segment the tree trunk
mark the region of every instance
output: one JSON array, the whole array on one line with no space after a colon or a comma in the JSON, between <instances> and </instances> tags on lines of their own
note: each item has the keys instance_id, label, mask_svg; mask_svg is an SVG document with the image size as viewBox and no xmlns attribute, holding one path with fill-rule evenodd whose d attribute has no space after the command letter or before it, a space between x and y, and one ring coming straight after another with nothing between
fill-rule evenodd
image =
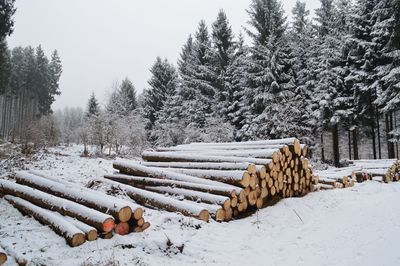
<instances>
[{"instance_id":1,"label":"tree trunk","mask_svg":"<svg viewBox=\"0 0 400 266\"><path fill-rule=\"evenodd\" d=\"M186 189L191 190L205 192L217 195L232 197L232 195L237 195L242 194L243 190L239 188L239 191L234 190L230 187L220 186L213 186L202 184L174 180L153 178L154 177L141 177L133 176L118 174L112 175L105 175L104 178L125 184L140 188L143 188L147 186L167 186Z\"/></svg>"},{"instance_id":2,"label":"tree trunk","mask_svg":"<svg viewBox=\"0 0 400 266\"><path fill-rule=\"evenodd\" d=\"M337 167L341 166L340 165L340 161L339 144L338 127L338 125L336 124L332 126L332 131L333 145L333 149L334 165Z\"/></svg>"},{"instance_id":3,"label":"tree trunk","mask_svg":"<svg viewBox=\"0 0 400 266\"><path fill-rule=\"evenodd\" d=\"M380 117L379 110L376 111L376 116L377 132L378 148L379 159L382 159L381 144L380 126Z\"/></svg>"},{"instance_id":4,"label":"tree trunk","mask_svg":"<svg viewBox=\"0 0 400 266\"><path fill-rule=\"evenodd\" d=\"M61 214L73 217L81 221L94 227L102 232L108 232L112 231L115 225L114 220L111 216L87 207L65 199L56 197L51 195L29 187L13 183L13 182L5 180L0 180L0 193L7 194L14 196L19 197L32 203L40 207L56 211Z\"/></svg>"},{"instance_id":5,"label":"tree trunk","mask_svg":"<svg viewBox=\"0 0 400 266\"><path fill-rule=\"evenodd\" d=\"M324 145L324 143L323 132L321 132L321 158L322 162L325 162Z\"/></svg>"},{"instance_id":6,"label":"tree trunk","mask_svg":"<svg viewBox=\"0 0 400 266\"><path fill-rule=\"evenodd\" d=\"M352 133L353 137L353 146L354 160L359 160L358 145L358 127L355 127Z\"/></svg>"},{"instance_id":7,"label":"tree trunk","mask_svg":"<svg viewBox=\"0 0 400 266\"><path fill-rule=\"evenodd\" d=\"M65 238L68 244L72 247L81 246L85 241L85 234L81 230L77 228L72 224L67 221L60 216L51 211L41 208L25 200L15 197L7 195L5 198L8 201L16 208L25 215L28 215L33 217L41 223L50 226L54 232L61 236Z\"/></svg>"},{"instance_id":8,"label":"tree trunk","mask_svg":"<svg viewBox=\"0 0 400 266\"><path fill-rule=\"evenodd\" d=\"M388 114L385 114L386 133L387 140L388 152L388 157L389 159L393 159L395 157L394 152L394 146L393 142L390 141L390 133L392 129L391 127L392 123L392 118L390 113L386 113Z\"/></svg>"},{"instance_id":9,"label":"tree trunk","mask_svg":"<svg viewBox=\"0 0 400 266\"><path fill-rule=\"evenodd\" d=\"M117 221L126 222L131 218L132 210L130 206L114 197L109 196L105 194L94 191L92 192L88 190L66 185L38 176L24 172L17 172L15 178L19 184L25 185L37 189L55 196L64 198L83 205L90 208L112 215Z\"/></svg>"},{"instance_id":10,"label":"tree trunk","mask_svg":"<svg viewBox=\"0 0 400 266\"><path fill-rule=\"evenodd\" d=\"M161 194L140 189L112 181L107 180L106 182L113 186L113 187L121 189L121 190L138 203L147 206L157 209L164 210L172 212L181 212L183 215L200 219L207 222L209 219L209 212L204 208L194 202L192 203L187 202L168 197Z\"/></svg>"},{"instance_id":11,"label":"tree trunk","mask_svg":"<svg viewBox=\"0 0 400 266\"><path fill-rule=\"evenodd\" d=\"M349 128L348 133L348 142L349 156L349 160L352 160L352 150L351 145L352 147L351 142L351 132Z\"/></svg>"}]
</instances>

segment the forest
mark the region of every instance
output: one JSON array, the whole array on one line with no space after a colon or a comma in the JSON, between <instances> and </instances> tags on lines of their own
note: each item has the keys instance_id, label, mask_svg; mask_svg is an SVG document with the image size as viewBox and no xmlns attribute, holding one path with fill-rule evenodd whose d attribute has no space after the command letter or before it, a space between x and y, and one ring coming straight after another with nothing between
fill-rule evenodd
<instances>
[{"instance_id":1,"label":"forest","mask_svg":"<svg viewBox=\"0 0 400 266\"><path fill-rule=\"evenodd\" d=\"M93 93L86 108L67 108L53 112L50 106L60 92L58 83L62 70L61 60L56 50L49 60L40 48L25 47L7 48L6 38L12 31L13 1L5 1L7 11L0 18L11 23L2 23L1 36L2 49L0 67L0 134L3 139L23 143L27 146L80 143L85 145L84 155L91 153L87 147L95 145L97 154L140 153L145 147L174 145L191 142L219 142L296 137L309 146L312 156L338 166L342 159L377 158L399 158L400 121L400 0L321 0L320 6L311 17L305 2L297 1L289 21L279 0L252 0L247 10L248 20L243 32L234 33L225 10L220 10L212 26L200 21L196 30L182 46L177 66L158 56L150 70L152 75L145 90L138 94L132 82L127 78L110 86L111 93L106 106L101 106Z\"/></svg>"}]
</instances>

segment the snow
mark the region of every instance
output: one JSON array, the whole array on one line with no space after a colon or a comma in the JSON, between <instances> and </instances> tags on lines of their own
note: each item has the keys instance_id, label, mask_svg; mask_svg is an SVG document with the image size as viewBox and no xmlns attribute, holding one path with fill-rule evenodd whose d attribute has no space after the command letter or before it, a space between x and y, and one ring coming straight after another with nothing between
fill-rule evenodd
<instances>
[{"instance_id":1,"label":"snow","mask_svg":"<svg viewBox=\"0 0 400 266\"><path fill-rule=\"evenodd\" d=\"M142 164L146 166L155 167L162 167L167 168L165 167L177 168L198 169L203 169L208 170L206 169L227 170L247 170L250 165L253 165L249 163L220 163L202 162L198 163L184 162L139 162Z\"/></svg>"},{"instance_id":2,"label":"snow","mask_svg":"<svg viewBox=\"0 0 400 266\"><path fill-rule=\"evenodd\" d=\"M263 209L247 218L225 223L210 222L206 223L174 213L146 209L145 220L151 222L151 227L142 233L125 236L115 236L109 240L100 239L72 249L66 244L64 239L58 236L49 228L28 217L24 217L5 200L0 198L0 242L5 250L10 250L31 261L33 265L55 265L59 266L92 265L109 265L116 261L121 265L286 265L324 265L335 266L350 265L355 266L400 265L400 255L397 248L400 237L400 203L400 183L387 184L371 181L367 181L352 188L315 192L301 198L284 199L274 206ZM83 185L87 184L92 178L101 178L104 174L113 172L111 160L79 157L82 151L79 147L53 149L41 160L28 164L29 169L38 169L48 174ZM16 265L10 257L5 266ZM69 156L56 156L54 152L61 152ZM173 244L168 249L167 236ZM182 253L177 249L184 244Z\"/></svg>"},{"instance_id":3,"label":"snow","mask_svg":"<svg viewBox=\"0 0 400 266\"><path fill-rule=\"evenodd\" d=\"M197 177L203 177L208 179L212 179L212 177L220 179L233 180L238 181L242 181L243 177L247 172L246 171L234 170L214 170L194 169L175 168L169 167L171 168L158 168L162 170L185 174Z\"/></svg>"}]
</instances>

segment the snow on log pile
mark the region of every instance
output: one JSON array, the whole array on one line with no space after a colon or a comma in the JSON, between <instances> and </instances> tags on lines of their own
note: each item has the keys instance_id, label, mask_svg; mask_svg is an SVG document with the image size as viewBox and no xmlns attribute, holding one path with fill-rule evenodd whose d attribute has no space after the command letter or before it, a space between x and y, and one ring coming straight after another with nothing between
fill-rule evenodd
<instances>
[{"instance_id":1,"label":"snow on log pile","mask_svg":"<svg viewBox=\"0 0 400 266\"><path fill-rule=\"evenodd\" d=\"M113 167L120 172L104 176L107 184L122 189L137 202L141 202L147 206L168 211L176 211L186 215L205 220L206 215L200 216L199 210L203 209L213 218L218 221L228 221L233 218L246 216L255 210L273 204L277 199L305 195L309 192L313 191L318 181L308 163L307 157L307 147L294 138L285 139L222 143L194 143L165 148L158 148L154 151L146 151L142 153L143 162L138 162L119 160L114 162Z\"/></svg>"},{"instance_id":2,"label":"snow on log pile","mask_svg":"<svg viewBox=\"0 0 400 266\"><path fill-rule=\"evenodd\" d=\"M382 160L358 160L350 161L350 165L348 167L338 168L334 168L323 171L315 172L319 177L319 184L316 188L323 189L345 188L354 186L354 182L362 182L368 180L373 180L387 183L400 181L400 161L395 159L384 159Z\"/></svg>"},{"instance_id":3,"label":"snow on log pile","mask_svg":"<svg viewBox=\"0 0 400 266\"><path fill-rule=\"evenodd\" d=\"M96 240L99 236L107 239L112 237L113 232L121 235L125 235L134 232L141 232L147 229L151 225L143 219L143 209L140 205L111 196L67 182L59 182L53 178L45 176L35 172L20 171L12 176L17 183L4 179L0 179L0 195L4 195L6 200L23 214L31 216L41 223L50 227L56 233L65 238L67 243L72 247L78 246L84 243L85 240L92 241Z\"/></svg>"},{"instance_id":4,"label":"snow on log pile","mask_svg":"<svg viewBox=\"0 0 400 266\"><path fill-rule=\"evenodd\" d=\"M400 181L400 160L392 159L384 159L380 160L357 160L351 161L352 165L361 169L360 171L356 171L355 174L357 177L357 181L361 182L364 180L371 180L371 179L387 183L392 182L396 182Z\"/></svg>"}]
</instances>

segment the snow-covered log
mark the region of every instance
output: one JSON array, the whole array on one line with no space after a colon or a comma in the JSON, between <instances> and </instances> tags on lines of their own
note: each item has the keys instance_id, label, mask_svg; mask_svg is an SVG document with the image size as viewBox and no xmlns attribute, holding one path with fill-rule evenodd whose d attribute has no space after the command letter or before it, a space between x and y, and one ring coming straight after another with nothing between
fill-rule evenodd
<instances>
[{"instance_id":1,"label":"snow-covered log","mask_svg":"<svg viewBox=\"0 0 400 266\"><path fill-rule=\"evenodd\" d=\"M61 236L65 238L67 243L72 247L79 246L85 242L85 234L79 229L74 225L53 212L39 207L25 200L12 196L8 195L4 197L9 202L22 213L25 215L30 215L43 224L47 225L52 228L54 232Z\"/></svg>"},{"instance_id":2,"label":"snow-covered log","mask_svg":"<svg viewBox=\"0 0 400 266\"><path fill-rule=\"evenodd\" d=\"M208 179L236 186L247 187L250 183L250 175L247 171L233 170L213 170L195 169L173 168L156 168L163 171L169 171L182 174L198 177L204 179Z\"/></svg>"},{"instance_id":3,"label":"snow-covered log","mask_svg":"<svg viewBox=\"0 0 400 266\"><path fill-rule=\"evenodd\" d=\"M281 144L283 145L292 144L296 141L299 141L295 138L284 138L284 139L264 140L254 141L236 142L210 143L194 142L189 144L185 144L179 145L176 147L193 146L214 146L235 145L239 146L258 145L276 145Z\"/></svg>"},{"instance_id":4,"label":"snow-covered log","mask_svg":"<svg viewBox=\"0 0 400 266\"><path fill-rule=\"evenodd\" d=\"M5 251L0 247L0 265L3 265L7 260L7 255Z\"/></svg>"},{"instance_id":5,"label":"snow-covered log","mask_svg":"<svg viewBox=\"0 0 400 266\"><path fill-rule=\"evenodd\" d=\"M94 197L101 198L108 201L104 205L102 212L109 213L109 210L115 209L115 206L120 206L126 210L121 216L128 216L127 209L121 206L130 207L133 217L137 220L143 217L143 209L140 205L130 202L117 198L108 195L99 191L80 186L76 184L63 180L46 175L39 171L30 170L29 173L49 180L55 182L60 183L64 185L66 189L78 190L84 195L88 194L93 195L88 198ZM119 215L113 216L119 221L124 221L125 219ZM97 202L97 206L101 203ZM111 203L114 206L110 206Z\"/></svg>"},{"instance_id":6,"label":"snow-covered log","mask_svg":"<svg viewBox=\"0 0 400 266\"><path fill-rule=\"evenodd\" d=\"M7 180L0 180L0 193L7 194L22 198L40 207L58 212L64 215L73 217L81 221L94 227L99 231L108 232L112 231L115 225L113 217L69 200L57 197L27 186L20 185Z\"/></svg>"},{"instance_id":7,"label":"snow-covered log","mask_svg":"<svg viewBox=\"0 0 400 266\"><path fill-rule=\"evenodd\" d=\"M115 188L121 189L127 195L137 202L146 206L158 209L163 210L174 212L181 212L183 215L197 218L204 221L209 221L209 212L205 209L197 204L184 202L165 196L155 192L152 192L130 186L108 180L103 180Z\"/></svg>"},{"instance_id":8,"label":"snow-covered log","mask_svg":"<svg viewBox=\"0 0 400 266\"><path fill-rule=\"evenodd\" d=\"M216 150L201 149L197 150L193 150L192 152L199 155L225 156L234 157L249 157L267 159L271 159L275 162L277 162L279 158L279 149L264 149L242 150ZM188 152L185 151L183 152L173 152L180 154L180 153L184 154Z\"/></svg>"},{"instance_id":9,"label":"snow-covered log","mask_svg":"<svg viewBox=\"0 0 400 266\"><path fill-rule=\"evenodd\" d=\"M231 202L230 198L223 196L217 195L201 192L185 189L168 187L160 186L156 187L146 186L145 189L151 191L165 194L169 194L177 196L182 196L186 199L198 202L202 202L210 204L222 206L225 210L231 207Z\"/></svg>"},{"instance_id":10,"label":"snow-covered log","mask_svg":"<svg viewBox=\"0 0 400 266\"><path fill-rule=\"evenodd\" d=\"M136 187L140 188L144 188L146 186L167 186L186 189L204 192L228 197L232 197L239 194L243 192L242 188L222 184L222 186L215 186L204 184L194 183L174 180L143 177L134 176L119 174L113 174L111 175L105 175L104 178L126 184Z\"/></svg>"},{"instance_id":11,"label":"snow-covered log","mask_svg":"<svg viewBox=\"0 0 400 266\"><path fill-rule=\"evenodd\" d=\"M86 236L86 240L91 241L93 241L97 239L98 238L98 234L97 229L84 223L74 218L67 216L62 216L63 218L72 224L83 232L84 232ZM57 214L61 216L61 214L58 214L57 212Z\"/></svg>"},{"instance_id":12,"label":"snow-covered log","mask_svg":"<svg viewBox=\"0 0 400 266\"><path fill-rule=\"evenodd\" d=\"M97 193L92 193L87 190L76 188L78 187L69 186L49 180L45 178L31 174L27 172L17 172L14 176L18 183L29 186L59 197L65 198L93 209L112 215L117 221L126 222L131 218L132 212L131 208L126 204L117 198L105 194L101 195Z\"/></svg>"},{"instance_id":13,"label":"snow-covered log","mask_svg":"<svg viewBox=\"0 0 400 266\"><path fill-rule=\"evenodd\" d=\"M250 163L214 163L202 162L198 163L186 162L141 162L139 163L149 167L174 168L196 169L213 170L245 170L252 174L256 173L257 167L259 167L255 165ZM259 165L263 168L264 166Z\"/></svg>"},{"instance_id":14,"label":"snow-covered log","mask_svg":"<svg viewBox=\"0 0 400 266\"><path fill-rule=\"evenodd\" d=\"M159 152L146 151L142 153L142 158L147 161L156 162L206 162L223 163L227 162L232 163L251 163L260 165L271 166L273 165L273 161L269 159L262 159L246 157L222 156L200 155L189 153L160 152Z\"/></svg>"},{"instance_id":15,"label":"snow-covered log","mask_svg":"<svg viewBox=\"0 0 400 266\"><path fill-rule=\"evenodd\" d=\"M113 163L113 167L118 170L122 173L127 174L138 176L144 176L165 179L175 180L196 183L209 185L216 186L223 186L226 184L219 182L205 179L184 174L177 173L167 169L160 170L159 168L145 166L138 163L120 160L118 160Z\"/></svg>"},{"instance_id":16,"label":"snow-covered log","mask_svg":"<svg viewBox=\"0 0 400 266\"><path fill-rule=\"evenodd\" d=\"M220 150L231 151L251 150L270 149L280 150L285 144L260 145L191 145L189 144L184 146L164 147L158 147L154 150L164 152L173 151L180 152L178 151L187 152L193 152L201 150L217 150L222 151Z\"/></svg>"}]
</instances>

